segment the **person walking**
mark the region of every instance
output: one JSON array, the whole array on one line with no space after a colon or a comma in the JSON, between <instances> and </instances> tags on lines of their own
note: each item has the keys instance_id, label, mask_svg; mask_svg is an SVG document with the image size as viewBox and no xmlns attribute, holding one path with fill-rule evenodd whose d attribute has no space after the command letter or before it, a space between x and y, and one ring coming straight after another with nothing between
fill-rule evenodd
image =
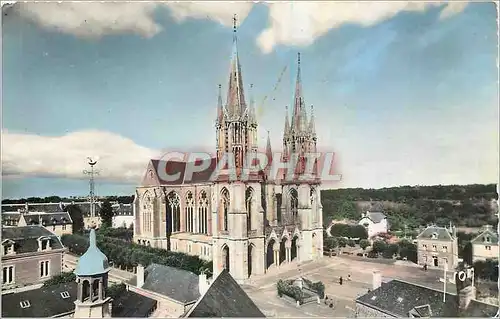
<instances>
[{"instance_id":1,"label":"person walking","mask_svg":"<svg viewBox=\"0 0 500 319\"><path fill-rule=\"evenodd\" d=\"M343 283L343 279L341 276L339 279L339 284L342 285Z\"/></svg>"}]
</instances>

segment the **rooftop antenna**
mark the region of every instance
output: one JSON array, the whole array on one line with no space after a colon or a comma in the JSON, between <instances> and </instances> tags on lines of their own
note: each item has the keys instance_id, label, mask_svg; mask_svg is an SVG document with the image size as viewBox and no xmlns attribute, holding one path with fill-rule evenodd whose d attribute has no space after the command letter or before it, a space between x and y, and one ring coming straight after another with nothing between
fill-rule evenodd
<instances>
[{"instance_id":1,"label":"rooftop antenna","mask_svg":"<svg viewBox=\"0 0 500 319\"><path fill-rule=\"evenodd\" d=\"M87 157L89 166L90 166L90 170L85 170L82 172L86 175L89 175L90 179L89 182L90 190L89 194L90 204L90 215L91 217L95 217L95 189L94 176L99 174L99 171L95 170L94 167L97 163L97 160L90 157Z\"/></svg>"}]
</instances>

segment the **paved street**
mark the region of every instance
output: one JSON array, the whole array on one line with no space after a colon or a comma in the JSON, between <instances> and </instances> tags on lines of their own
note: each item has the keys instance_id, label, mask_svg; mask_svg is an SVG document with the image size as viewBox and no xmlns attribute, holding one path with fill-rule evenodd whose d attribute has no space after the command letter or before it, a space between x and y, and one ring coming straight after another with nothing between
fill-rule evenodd
<instances>
[{"instance_id":1,"label":"paved street","mask_svg":"<svg viewBox=\"0 0 500 319\"><path fill-rule=\"evenodd\" d=\"M273 270L264 276L252 278L248 285L244 285L244 288L250 296L263 311L266 315L284 317L310 316L317 317L323 316L336 317L352 316L355 305L354 301L356 297L365 293L372 288L372 281L373 271L379 271L384 281L398 279L442 290L443 284L438 281L442 274L438 271L431 271L425 272L415 267L395 265L390 261L377 262L376 260L339 257L326 257L321 260L300 265L292 264ZM280 279L290 279L298 277L299 273L304 277L313 281L322 281L326 287L325 292L329 299L333 299L335 305L333 309L324 305L310 304L298 308L289 302L278 297L276 291L276 282ZM341 275L345 279L341 287L338 280ZM351 281L346 281L348 274L351 274ZM446 289L454 289L453 285L449 285Z\"/></svg>"}]
</instances>

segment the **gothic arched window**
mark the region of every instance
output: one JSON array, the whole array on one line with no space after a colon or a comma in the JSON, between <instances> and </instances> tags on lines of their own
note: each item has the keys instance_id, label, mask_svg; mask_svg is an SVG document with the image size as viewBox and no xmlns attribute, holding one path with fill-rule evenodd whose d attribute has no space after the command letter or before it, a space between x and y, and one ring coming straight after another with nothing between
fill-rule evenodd
<instances>
[{"instance_id":1,"label":"gothic arched window","mask_svg":"<svg viewBox=\"0 0 500 319\"><path fill-rule=\"evenodd\" d=\"M186 228L187 232L195 232L194 225L194 210L195 204L194 200L193 193L189 191L186 196L185 218L186 224Z\"/></svg>"},{"instance_id":2,"label":"gothic arched window","mask_svg":"<svg viewBox=\"0 0 500 319\"><path fill-rule=\"evenodd\" d=\"M253 189L249 187L248 189L247 187L245 198L246 196L245 202L246 206L247 218L247 231L253 230L252 229L252 205L253 193Z\"/></svg>"},{"instance_id":3,"label":"gothic arched window","mask_svg":"<svg viewBox=\"0 0 500 319\"><path fill-rule=\"evenodd\" d=\"M199 228L199 232L203 234L208 234L208 197L206 192L202 191L200 194L200 197L198 210Z\"/></svg>"},{"instance_id":4,"label":"gothic arched window","mask_svg":"<svg viewBox=\"0 0 500 319\"><path fill-rule=\"evenodd\" d=\"M149 192L146 192L143 198L143 225L144 231L148 232L151 231L152 226L151 225L152 221L153 209L153 200Z\"/></svg>"},{"instance_id":5,"label":"gothic arched window","mask_svg":"<svg viewBox=\"0 0 500 319\"><path fill-rule=\"evenodd\" d=\"M230 196L228 190L224 188L222 192L221 191L222 199L222 204L223 216L222 230L224 231L228 231L228 223L229 215L228 217L229 212L230 200Z\"/></svg>"},{"instance_id":6,"label":"gothic arched window","mask_svg":"<svg viewBox=\"0 0 500 319\"><path fill-rule=\"evenodd\" d=\"M290 206L291 212L294 220L295 222L298 216L298 194L296 189L292 188L289 193L290 202Z\"/></svg>"},{"instance_id":7,"label":"gothic arched window","mask_svg":"<svg viewBox=\"0 0 500 319\"><path fill-rule=\"evenodd\" d=\"M179 232L180 230L180 219L181 215L180 210L180 198L178 194L173 191L168 194L167 198L168 202L168 208L170 216L170 225L167 227L171 227L172 232ZM169 219L168 217L167 220Z\"/></svg>"}]
</instances>

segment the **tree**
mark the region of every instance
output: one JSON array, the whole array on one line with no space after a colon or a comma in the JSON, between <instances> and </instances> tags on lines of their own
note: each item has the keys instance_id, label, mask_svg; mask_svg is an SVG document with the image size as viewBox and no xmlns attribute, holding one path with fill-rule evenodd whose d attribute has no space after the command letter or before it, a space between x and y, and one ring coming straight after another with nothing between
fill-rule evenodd
<instances>
[{"instance_id":1,"label":"tree","mask_svg":"<svg viewBox=\"0 0 500 319\"><path fill-rule=\"evenodd\" d=\"M73 234L74 233L81 233L84 229L84 219L83 214L80 207L77 205L71 205L67 206L66 210L69 214L73 222L72 227Z\"/></svg>"},{"instance_id":2,"label":"tree","mask_svg":"<svg viewBox=\"0 0 500 319\"><path fill-rule=\"evenodd\" d=\"M366 229L364 226L360 225L354 225L356 226L351 226L349 230L350 234L350 237L355 238L363 239L367 239L368 238L368 234Z\"/></svg>"},{"instance_id":3,"label":"tree","mask_svg":"<svg viewBox=\"0 0 500 319\"><path fill-rule=\"evenodd\" d=\"M347 243L347 240L344 238L340 237L339 239L338 237L338 246L342 248L346 247Z\"/></svg>"},{"instance_id":4,"label":"tree","mask_svg":"<svg viewBox=\"0 0 500 319\"><path fill-rule=\"evenodd\" d=\"M351 247L354 247L355 245L355 244L354 240L350 239L347 241L347 245Z\"/></svg>"},{"instance_id":5,"label":"tree","mask_svg":"<svg viewBox=\"0 0 500 319\"><path fill-rule=\"evenodd\" d=\"M332 237L327 237L325 241L325 248L328 250L332 250L334 249L338 246L338 242L336 238Z\"/></svg>"},{"instance_id":6,"label":"tree","mask_svg":"<svg viewBox=\"0 0 500 319\"><path fill-rule=\"evenodd\" d=\"M361 239L359 243L360 247L364 250L363 251L368 247L370 246L370 242L366 239L362 239L362 241Z\"/></svg>"},{"instance_id":7,"label":"tree","mask_svg":"<svg viewBox=\"0 0 500 319\"><path fill-rule=\"evenodd\" d=\"M114 212L110 202L107 200L102 203L100 211L101 222L103 227L108 227L108 228L112 227L112 219L114 215Z\"/></svg>"},{"instance_id":8,"label":"tree","mask_svg":"<svg viewBox=\"0 0 500 319\"><path fill-rule=\"evenodd\" d=\"M384 241L376 241L373 243L372 250L375 253L381 253L385 250L386 250L387 245L386 244Z\"/></svg>"}]
</instances>

